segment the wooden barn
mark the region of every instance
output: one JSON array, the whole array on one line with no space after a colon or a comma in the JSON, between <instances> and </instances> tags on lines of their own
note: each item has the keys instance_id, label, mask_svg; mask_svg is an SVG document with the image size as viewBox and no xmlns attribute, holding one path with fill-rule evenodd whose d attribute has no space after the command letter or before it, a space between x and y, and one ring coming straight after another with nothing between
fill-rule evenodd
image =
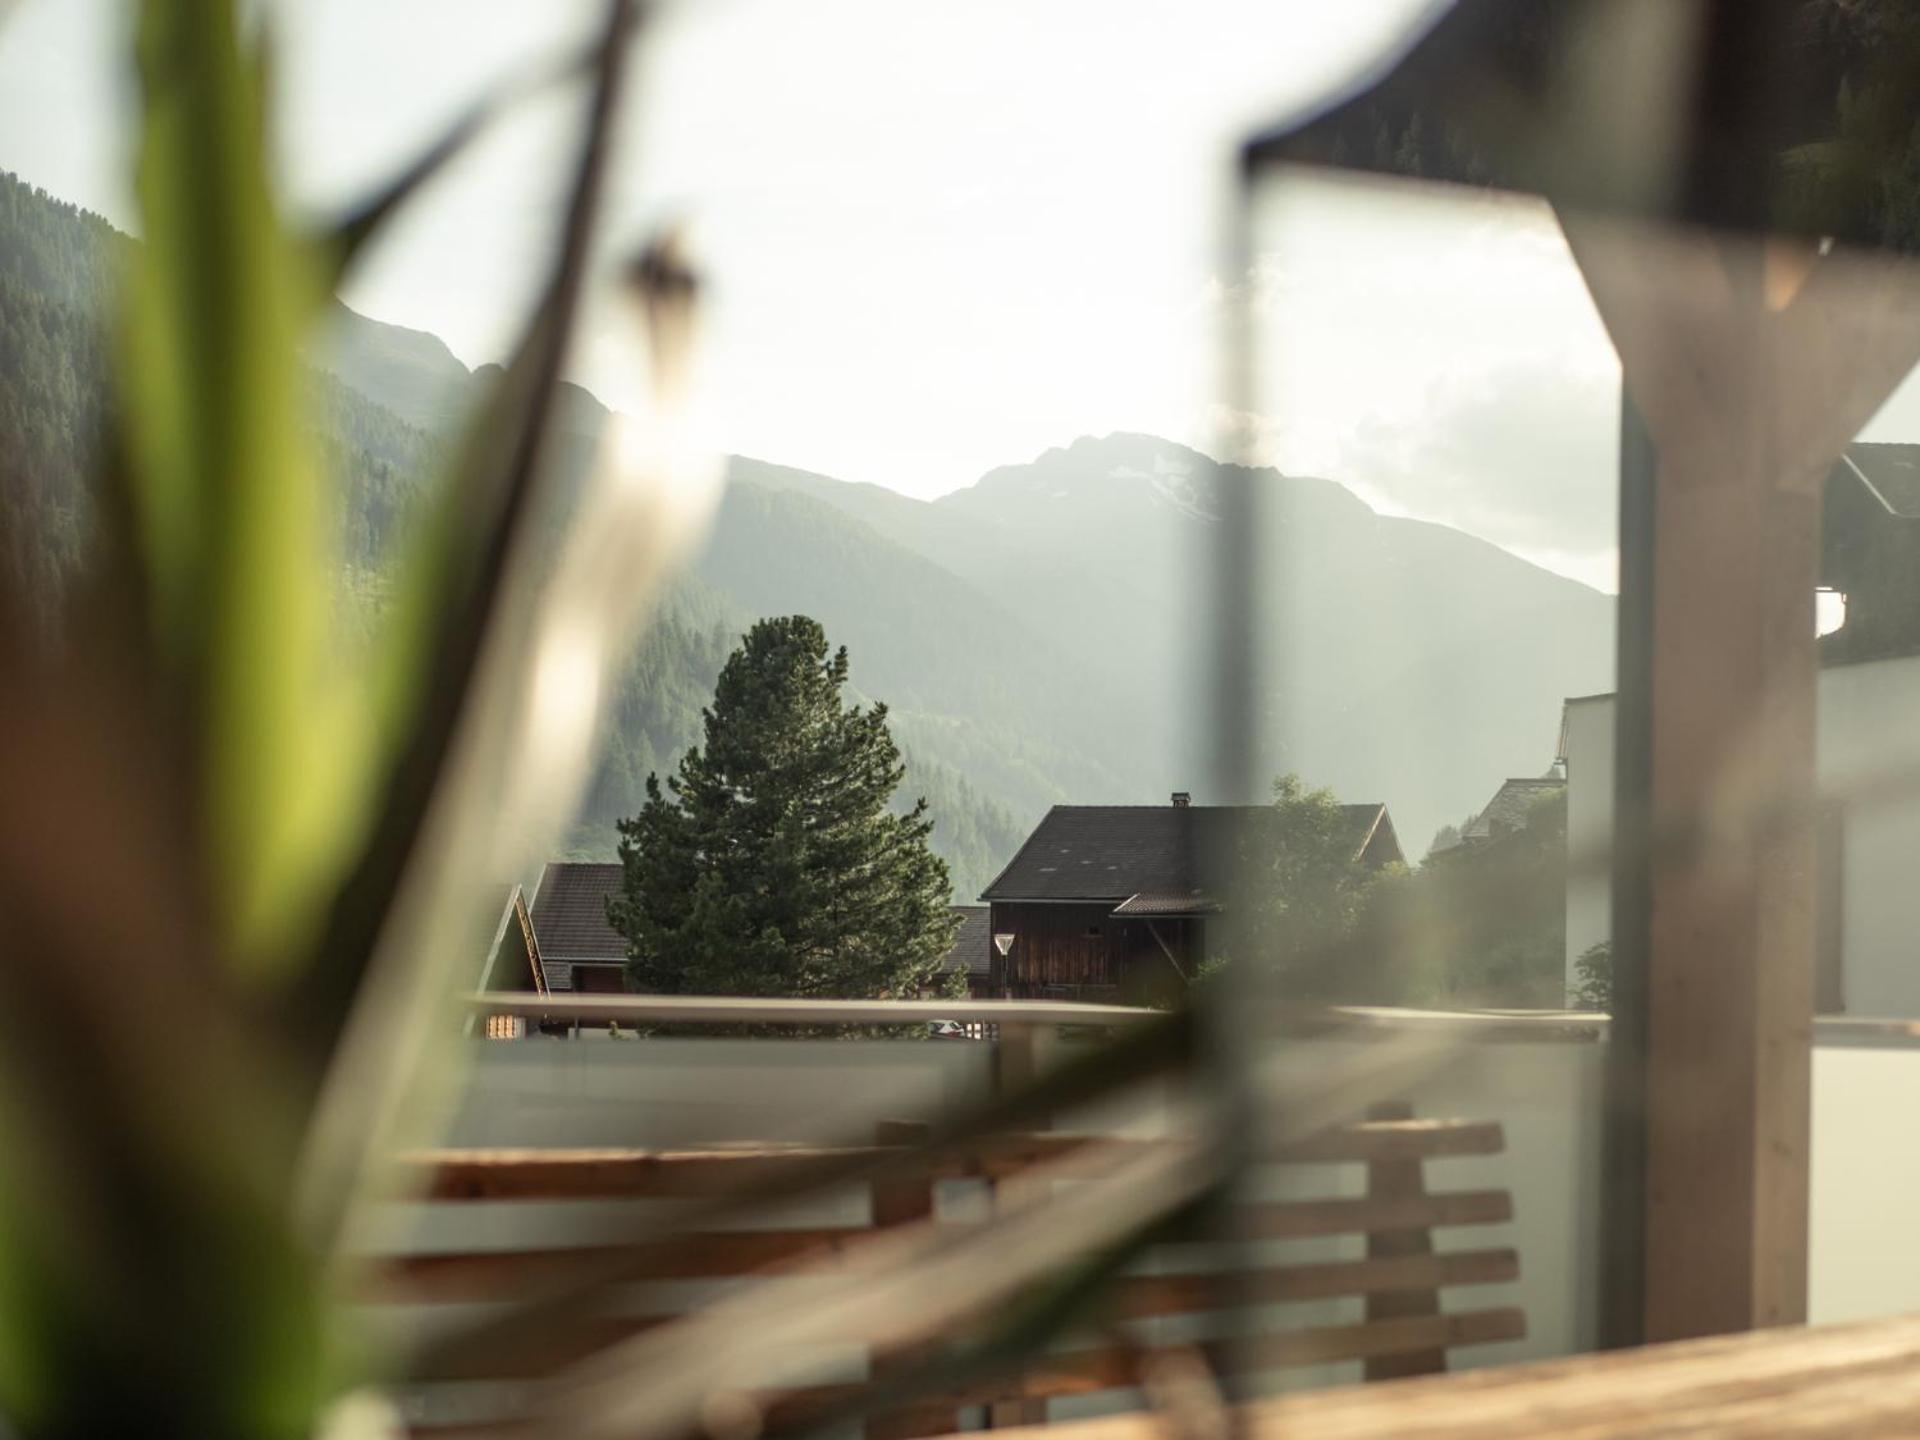
<instances>
[{"instance_id":1,"label":"wooden barn","mask_svg":"<svg viewBox=\"0 0 1920 1440\"><path fill-rule=\"evenodd\" d=\"M1236 854L1244 836L1273 817L1271 807L1201 807L1177 793L1169 806L1054 806L999 876L984 891L993 950L987 992L997 998L1035 998L1150 1003L1177 995L1206 956L1207 924L1221 910L1222 885L1206 883L1205 857ZM1381 803L1343 806L1358 861L1375 867L1403 859L1387 810Z\"/></svg>"}]
</instances>

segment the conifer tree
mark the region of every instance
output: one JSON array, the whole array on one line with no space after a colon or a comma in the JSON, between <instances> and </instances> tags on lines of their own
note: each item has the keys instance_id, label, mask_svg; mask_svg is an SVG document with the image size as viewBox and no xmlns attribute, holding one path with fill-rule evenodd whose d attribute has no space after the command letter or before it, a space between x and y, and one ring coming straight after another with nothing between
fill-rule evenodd
<instances>
[{"instance_id":1,"label":"conifer tree","mask_svg":"<svg viewBox=\"0 0 1920 1440\"><path fill-rule=\"evenodd\" d=\"M651 775L642 812L621 824L624 893L609 904L609 918L630 939L629 983L644 992L842 998L912 995L932 984L952 935L947 867L926 845L932 827L924 798L903 815L888 808L904 772L882 705L848 707L841 701L849 670L845 647L830 655L823 627L805 616L758 621L721 670L711 707L703 713L705 745L689 749L666 789Z\"/></svg>"}]
</instances>

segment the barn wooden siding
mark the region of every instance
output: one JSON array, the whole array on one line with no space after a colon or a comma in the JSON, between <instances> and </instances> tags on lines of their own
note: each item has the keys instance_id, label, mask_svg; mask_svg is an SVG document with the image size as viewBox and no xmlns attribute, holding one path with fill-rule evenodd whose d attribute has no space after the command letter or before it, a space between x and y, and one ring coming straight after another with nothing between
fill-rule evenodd
<instances>
[{"instance_id":1,"label":"barn wooden siding","mask_svg":"<svg viewBox=\"0 0 1920 1440\"><path fill-rule=\"evenodd\" d=\"M1111 914L1117 900L1087 903L994 902L991 907L991 933L1016 935L1010 956L993 955L989 989L993 997L1103 999L1145 1004L1178 995L1182 981L1143 919L1116 920ZM1160 918L1153 922L1189 977L1204 955L1203 921Z\"/></svg>"}]
</instances>

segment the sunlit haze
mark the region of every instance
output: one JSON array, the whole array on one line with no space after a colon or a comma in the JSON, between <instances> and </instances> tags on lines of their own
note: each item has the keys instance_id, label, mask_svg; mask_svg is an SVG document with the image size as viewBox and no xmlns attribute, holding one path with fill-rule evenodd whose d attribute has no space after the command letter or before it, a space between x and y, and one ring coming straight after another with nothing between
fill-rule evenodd
<instances>
[{"instance_id":1,"label":"sunlit haze","mask_svg":"<svg viewBox=\"0 0 1920 1440\"><path fill-rule=\"evenodd\" d=\"M667 8L654 23L616 179L616 245L678 221L713 282L706 377L722 448L930 498L1081 435L1140 430L1220 452L1224 426L1252 427L1273 464L1344 482L1381 510L1449 523L1585 582L1612 589L1617 365L1552 220L1543 208L1490 199L1444 206L1321 191L1273 207L1255 287L1272 383L1255 418L1223 413L1217 360L1223 300L1237 287L1217 266L1227 158L1236 139L1362 76L1427 7L1410 0L1335 6L1202 0L1181 7L991 0L931 7L870 0L719 0ZM304 206L337 206L398 165L488 83L579 39L601 11L589 1L334 0L264 7L282 42L285 180ZM504 125L398 226L345 297L371 317L437 333L470 365L500 358L527 303L574 114L571 97L533 105ZM124 134L129 100L111 59L122 8L103 0L23 0L0 28L0 167L130 227ZM617 408L635 378L630 331L601 315L582 341L577 376ZM1920 394L1910 382L1868 432L1873 439L1920 435Z\"/></svg>"}]
</instances>

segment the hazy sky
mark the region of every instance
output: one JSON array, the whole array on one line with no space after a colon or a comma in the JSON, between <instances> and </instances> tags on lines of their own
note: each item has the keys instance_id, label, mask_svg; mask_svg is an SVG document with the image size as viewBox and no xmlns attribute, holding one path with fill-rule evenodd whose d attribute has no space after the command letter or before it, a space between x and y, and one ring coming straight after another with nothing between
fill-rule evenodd
<instances>
[{"instance_id":1,"label":"hazy sky","mask_svg":"<svg viewBox=\"0 0 1920 1440\"><path fill-rule=\"evenodd\" d=\"M1408 203L1351 187L1268 206L1259 273L1239 283L1215 264L1225 159L1235 138L1352 79L1426 6L1422 0L953 0L703 0L668 9L652 33L617 174L614 236L631 240L665 219L683 220L713 284L708 381L724 448L932 497L1081 434L1138 429L1217 449L1223 423L1252 428L1282 467L1344 481L1380 507L1456 525L1574 576L1611 588L1617 366L1550 216L1514 201ZM593 0L284 0L267 5L283 38L282 148L290 193L307 206L337 205L405 158L487 81L581 36L601 11ZM512 335L549 228L574 108L557 99L507 125L399 225L346 298L373 317L437 332L469 364L497 358ZM0 26L0 166L128 226L119 0L21 0ZM1223 303L1245 283L1263 318L1269 382L1252 417L1223 413L1214 362ZM617 407L635 369L624 330L598 316L578 357L579 377ZM1920 437L1920 387L1909 385L1874 429L1883 439Z\"/></svg>"}]
</instances>

